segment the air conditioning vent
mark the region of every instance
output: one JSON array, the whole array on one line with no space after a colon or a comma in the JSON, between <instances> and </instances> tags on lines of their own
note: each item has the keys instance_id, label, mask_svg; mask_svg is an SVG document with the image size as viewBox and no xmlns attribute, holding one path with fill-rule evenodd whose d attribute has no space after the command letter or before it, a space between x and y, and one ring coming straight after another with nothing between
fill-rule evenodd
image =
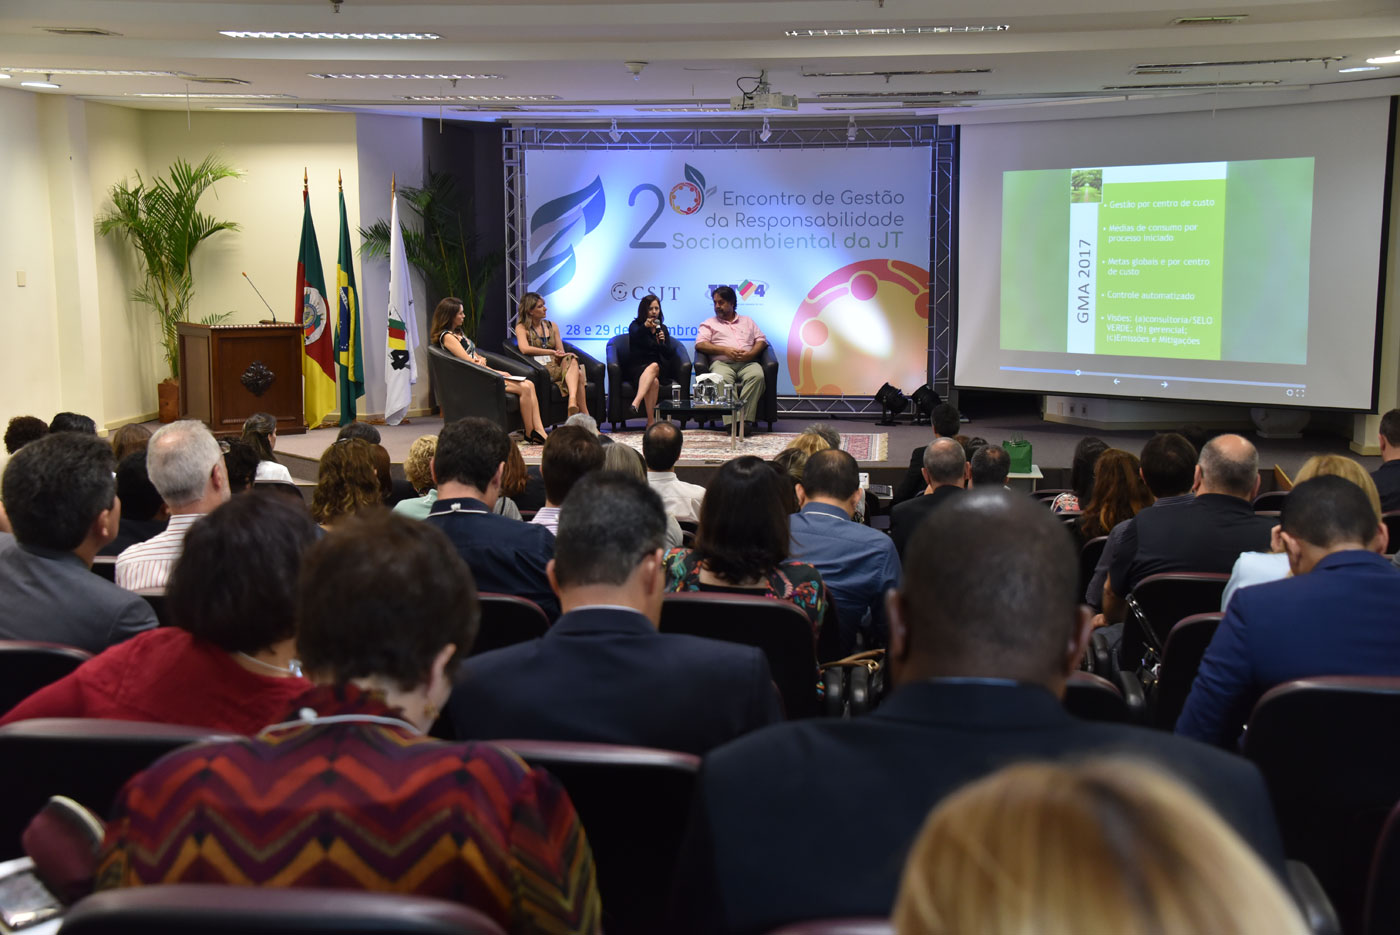
<instances>
[{"instance_id":1,"label":"air conditioning vent","mask_svg":"<svg viewBox=\"0 0 1400 935\"><path fill-rule=\"evenodd\" d=\"M112 37L118 37L124 35L117 32L97 27L77 27L55 26L53 27L37 27L43 31L53 34L63 36Z\"/></svg>"},{"instance_id":2,"label":"air conditioning vent","mask_svg":"<svg viewBox=\"0 0 1400 935\"><path fill-rule=\"evenodd\" d=\"M1314 56L1274 59L1223 61L1204 61L1173 63L1141 63L1135 66L1136 69L1179 69L1264 66L1270 65L1321 64L1325 65L1343 60L1346 56Z\"/></svg>"},{"instance_id":3,"label":"air conditioning vent","mask_svg":"<svg viewBox=\"0 0 1400 935\"><path fill-rule=\"evenodd\" d=\"M201 76L191 76L185 80L195 83L221 85L247 86L252 82L242 79L227 77Z\"/></svg>"},{"instance_id":4,"label":"air conditioning vent","mask_svg":"<svg viewBox=\"0 0 1400 935\"><path fill-rule=\"evenodd\" d=\"M1140 76L1163 75L1177 75L1185 73L1181 69L1177 69L1154 67L1138 67L1132 71L1132 74Z\"/></svg>"},{"instance_id":5,"label":"air conditioning vent","mask_svg":"<svg viewBox=\"0 0 1400 935\"><path fill-rule=\"evenodd\" d=\"M814 96L820 100L877 100L931 98L956 98L975 97L981 95L981 90L909 90L903 91L856 92L852 91L836 92L819 92Z\"/></svg>"},{"instance_id":6,"label":"air conditioning vent","mask_svg":"<svg viewBox=\"0 0 1400 935\"><path fill-rule=\"evenodd\" d=\"M1214 15L1176 18L1172 21L1172 25L1185 26L1215 26L1236 24L1247 18L1247 14L1232 14L1228 15Z\"/></svg>"},{"instance_id":7,"label":"air conditioning vent","mask_svg":"<svg viewBox=\"0 0 1400 935\"><path fill-rule=\"evenodd\" d=\"M1269 80L1204 82L1187 82L1152 84L1141 84L1110 86L1104 86L1102 90L1127 92L1138 91L1183 90L1202 90L1273 87L1282 83L1278 78Z\"/></svg>"},{"instance_id":8,"label":"air conditioning vent","mask_svg":"<svg viewBox=\"0 0 1400 935\"><path fill-rule=\"evenodd\" d=\"M816 72L802 71L802 77L848 78L871 77L882 77L888 80L893 77L908 77L983 74L991 73L991 68L954 68L952 69L891 70L855 71L830 71Z\"/></svg>"}]
</instances>

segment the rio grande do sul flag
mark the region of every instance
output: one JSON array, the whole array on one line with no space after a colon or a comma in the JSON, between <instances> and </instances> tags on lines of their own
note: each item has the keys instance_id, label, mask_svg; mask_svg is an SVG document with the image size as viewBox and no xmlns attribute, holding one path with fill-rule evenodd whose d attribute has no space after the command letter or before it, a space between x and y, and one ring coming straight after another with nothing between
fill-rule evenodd
<instances>
[{"instance_id":1,"label":"rio grande do sul flag","mask_svg":"<svg viewBox=\"0 0 1400 935\"><path fill-rule=\"evenodd\" d=\"M304 414L308 428L317 428L335 406L336 396L333 331L329 321L325 284L320 255L310 210L306 176L304 172L303 206L304 212L300 251L297 266L297 322L302 325L304 342L302 362L304 381Z\"/></svg>"},{"instance_id":2,"label":"rio grande do sul flag","mask_svg":"<svg viewBox=\"0 0 1400 935\"><path fill-rule=\"evenodd\" d=\"M414 351L419 344L409 269L399 220L395 182L391 180L391 201L388 304L387 309L387 341L385 422L390 425L398 425L406 415L411 399L411 386L417 382L417 371Z\"/></svg>"}]
</instances>

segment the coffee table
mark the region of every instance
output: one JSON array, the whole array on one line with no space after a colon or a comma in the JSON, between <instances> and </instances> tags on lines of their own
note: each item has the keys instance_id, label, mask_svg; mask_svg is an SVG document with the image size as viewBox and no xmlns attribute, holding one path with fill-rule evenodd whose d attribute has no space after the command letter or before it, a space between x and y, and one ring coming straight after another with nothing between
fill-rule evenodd
<instances>
[{"instance_id":1,"label":"coffee table","mask_svg":"<svg viewBox=\"0 0 1400 935\"><path fill-rule=\"evenodd\" d=\"M743 440L744 436L743 420L738 417L742 414L743 405L742 401L720 402L715 403L681 402L663 399L658 401L655 408L658 414L669 421L674 416L694 417L697 421L727 414L731 417L730 429L731 451L736 450L737 442Z\"/></svg>"}]
</instances>

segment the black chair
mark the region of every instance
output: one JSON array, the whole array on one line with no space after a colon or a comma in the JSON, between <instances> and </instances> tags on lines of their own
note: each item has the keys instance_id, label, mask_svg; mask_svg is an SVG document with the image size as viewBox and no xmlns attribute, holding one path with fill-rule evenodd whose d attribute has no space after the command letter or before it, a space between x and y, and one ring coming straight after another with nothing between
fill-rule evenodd
<instances>
[{"instance_id":1,"label":"black chair","mask_svg":"<svg viewBox=\"0 0 1400 935\"><path fill-rule=\"evenodd\" d=\"M1108 536L1100 536L1088 540L1080 549L1080 584L1078 593L1082 600L1093 577L1095 569L1101 557L1107 542Z\"/></svg>"},{"instance_id":2,"label":"black chair","mask_svg":"<svg viewBox=\"0 0 1400 935\"><path fill-rule=\"evenodd\" d=\"M1276 490L1259 494L1253 501L1253 509L1257 512L1269 512L1281 510L1289 492L1285 490Z\"/></svg>"},{"instance_id":3,"label":"black chair","mask_svg":"<svg viewBox=\"0 0 1400 935\"><path fill-rule=\"evenodd\" d=\"M811 624L805 613L789 602L766 597L707 592L683 592L665 595L659 630L665 633L681 633L755 646L765 651L772 677L782 698L787 718L793 719L817 716L820 712L817 690L817 660Z\"/></svg>"},{"instance_id":4,"label":"black chair","mask_svg":"<svg viewBox=\"0 0 1400 935\"><path fill-rule=\"evenodd\" d=\"M1191 615L1180 620L1172 627L1167 637L1156 682L1149 697L1149 723L1153 726L1169 732L1173 730L1188 697L1202 658L1223 616L1220 612Z\"/></svg>"},{"instance_id":5,"label":"black chair","mask_svg":"<svg viewBox=\"0 0 1400 935\"><path fill-rule=\"evenodd\" d=\"M197 727L103 719L54 718L22 721L0 727L0 763L5 763L4 795L0 797L0 860L21 856L20 836L26 825L52 795L66 795L105 818L124 782L165 754L194 742L242 740L241 736Z\"/></svg>"},{"instance_id":6,"label":"black chair","mask_svg":"<svg viewBox=\"0 0 1400 935\"><path fill-rule=\"evenodd\" d=\"M531 368L543 420L548 425L552 426L562 422L568 417L568 398L550 379L546 368L522 351L512 336L507 338L503 345L503 353L512 360ZM584 396L590 414L598 421L603 420L605 367L602 363L570 342L563 342L563 350L576 354L585 377Z\"/></svg>"},{"instance_id":7,"label":"black chair","mask_svg":"<svg viewBox=\"0 0 1400 935\"><path fill-rule=\"evenodd\" d=\"M494 742L514 751L533 767L542 767L560 781L573 803L587 835L595 860L604 914L604 930L611 935L653 935L666 931L665 916L680 847L689 815L699 757L679 752L602 744L517 740L503 740Z\"/></svg>"},{"instance_id":8,"label":"black chair","mask_svg":"<svg viewBox=\"0 0 1400 935\"><path fill-rule=\"evenodd\" d=\"M247 888L233 885L181 883L109 890L93 894L76 903L62 921L63 932L84 935L307 935L505 935L505 930L484 914L461 904L421 896L342 889Z\"/></svg>"},{"instance_id":9,"label":"black chair","mask_svg":"<svg viewBox=\"0 0 1400 935\"><path fill-rule=\"evenodd\" d=\"M140 589L134 592L145 600L152 609L157 619L158 626L165 627L173 625L169 614L167 596L164 587L158 588Z\"/></svg>"},{"instance_id":10,"label":"black chair","mask_svg":"<svg viewBox=\"0 0 1400 935\"><path fill-rule=\"evenodd\" d=\"M1395 554L1400 548L1400 511L1390 511L1383 514L1382 518L1388 530L1389 540L1384 554Z\"/></svg>"},{"instance_id":11,"label":"black chair","mask_svg":"<svg viewBox=\"0 0 1400 935\"><path fill-rule=\"evenodd\" d=\"M636 383L625 378L626 368L630 360L630 343L628 334L624 333L610 338L606 347L608 394L608 409L607 416L613 432L620 423L626 429L627 409L636 393ZM673 372L668 375L663 373L658 400L669 398L670 388L673 382L679 386L682 402L689 404L691 395L692 362L686 346L677 341L674 345L677 355ZM680 424L683 429L687 420L681 417Z\"/></svg>"},{"instance_id":12,"label":"black chair","mask_svg":"<svg viewBox=\"0 0 1400 935\"><path fill-rule=\"evenodd\" d=\"M1151 575L1139 581L1127 598L1128 611L1119 658L1124 668L1136 670L1147 649L1160 655L1170 630L1178 621L1192 615L1219 610L1228 575L1223 573L1177 572Z\"/></svg>"},{"instance_id":13,"label":"black chair","mask_svg":"<svg viewBox=\"0 0 1400 935\"><path fill-rule=\"evenodd\" d=\"M762 365L765 379L765 391L757 406L756 421L766 421L771 432L778 417L778 407L777 392L779 364L771 344L766 346L758 361ZM694 363L694 372L698 375L709 372L711 360L709 356L696 351Z\"/></svg>"},{"instance_id":14,"label":"black chair","mask_svg":"<svg viewBox=\"0 0 1400 935\"><path fill-rule=\"evenodd\" d=\"M428 347L428 360L431 379L445 424L470 416L486 418L500 425L508 432L523 429L518 397L505 391L505 378L494 372L492 368L531 378L534 367L487 352L479 351L491 364L491 369L458 358L438 347Z\"/></svg>"},{"instance_id":15,"label":"black chair","mask_svg":"<svg viewBox=\"0 0 1400 935\"><path fill-rule=\"evenodd\" d=\"M1269 690L1252 709L1242 751L1263 772L1278 819L1287 857L1308 864L1333 902L1346 932L1361 932L1366 886L1372 857L1389 813L1400 798L1400 746L1391 741L1400 731L1400 678L1322 677L1289 682Z\"/></svg>"},{"instance_id":16,"label":"black chair","mask_svg":"<svg viewBox=\"0 0 1400 935\"><path fill-rule=\"evenodd\" d=\"M1054 514L1068 527L1073 531L1076 527L1082 515L1082 511L1067 511L1069 510Z\"/></svg>"},{"instance_id":17,"label":"black chair","mask_svg":"<svg viewBox=\"0 0 1400 935\"><path fill-rule=\"evenodd\" d=\"M1047 488L1043 489L1038 489L1030 492L1030 496L1034 499L1042 502L1048 507L1056 497L1063 493L1073 493L1072 489L1066 488Z\"/></svg>"},{"instance_id":18,"label":"black chair","mask_svg":"<svg viewBox=\"0 0 1400 935\"><path fill-rule=\"evenodd\" d=\"M35 692L69 674L93 655L78 648L47 642L2 640L0 644L0 714L4 714Z\"/></svg>"},{"instance_id":19,"label":"black chair","mask_svg":"<svg viewBox=\"0 0 1400 935\"><path fill-rule=\"evenodd\" d=\"M1118 723L1140 723L1145 711L1145 703L1140 688L1134 689L1130 683L1127 692L1107 679L1088 672L1076 671L1067 679L1065 696L1063 700L1064 707L1073 715L1084 720Z\"/></svg>"},{"instance_id":20,"label":"black chair","mask_svg":"<svg viewBox=\"0 0 1400 935\"><path fill-rule=\"evenodd\" d=\"M1365 907L1365 935L1392 935L1400 930L1400 803L1390 813L1383 828L1374 853L1369 874Z\"/></svg>"},{"instance_id":21,"label":"black chair","mask_svg":"<svg viewBox=\"0 0 1400 935\"><path fill-rule=\"evenodd\" d=\"M95 573L106 580L115 582L115 567L117 555L99 555L94 557L93 563L90 569Z\"/></svg>"},{"instance_id":22,"label":"black chair","mask_svg":"<svg viewBox=\"0 0 1400 935\"><path fill-rule=\"evenodd\" d=\"M550 624L545 613L535 602L525 598L506 594L483 592L478 595L481 611L480 629L471 651L471 655L535 639L544 635Z\"/></svg>"}]
</instances>

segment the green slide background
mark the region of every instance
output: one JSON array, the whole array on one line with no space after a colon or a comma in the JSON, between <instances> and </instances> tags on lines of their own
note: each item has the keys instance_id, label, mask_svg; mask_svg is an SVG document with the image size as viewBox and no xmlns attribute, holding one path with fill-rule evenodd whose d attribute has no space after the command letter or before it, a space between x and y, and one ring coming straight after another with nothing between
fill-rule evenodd
<instances>
[{"instance_id":1,"label":"green slide background","mask_svg":"<svg viewBox=\"0 0 1400 935\"><path fill-rule=\"evenodd\" d=\"M1069 257L1070 169L1007 172L1003 174L1003 215L1001 269L1001 345L1002 349L1063 352L1067 341L1066 291Z\"/></svg>"}]
</instances>

